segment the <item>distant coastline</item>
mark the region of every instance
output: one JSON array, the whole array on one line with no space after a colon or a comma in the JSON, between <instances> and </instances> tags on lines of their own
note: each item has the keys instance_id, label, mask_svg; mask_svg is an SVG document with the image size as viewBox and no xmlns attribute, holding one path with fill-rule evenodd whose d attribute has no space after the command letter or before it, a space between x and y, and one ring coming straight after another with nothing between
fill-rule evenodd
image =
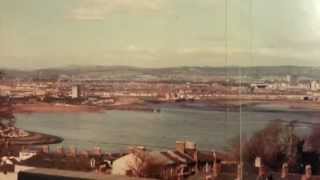
<instances>
[{"instance_id":1,"label":"distant coastline","mask_svg":"<svg viewBox=\"0 0 320 180\"><path fill-rule=\"evenodd\" d=\"M15 104L14 107L14 113L47 113L49 112L56 113L60 112L65 113L86 112L98 112L104 110L101 108L93 106L79 105L60 104L40 103L27 103L25 104Z\"/></svg>"},{"instance_id":2,"label":"distant coastline","mask_svg":"<svg viewBox=\"0 0 320 180\"><path fill-rule=\"evenodd\" d=\"M13 145L21 146L26 145L42 145L57 144L61 143L64 139L60 137L52 135L45 134L41 133L28 131L29 136L22 137L10 138L10 144Z\"/></svg>"},{"instance_id":3,"label":"distant coastline","mask_svg":"<svg viewBox=\"0 0 320 180\"><path fill-rule=\"evenodd\" d=\"M90 113L101 112L111 110L141 111L152 112L159 112L162 107L168 107L172 106L177 107L197 109L212 111L238 111L241 107L243 111L270 112L320 112L320 104L316 102L290 101L280 101L272 100L274 101L252 100L253 101L246 100L242 101L238 100L220 100L201 101L189 102L174 102L146 103L118 105L102 106L75 105L63 104L58 104L42 103L18 104L14 105L14 113L75 113L79 112Z\"/></svg>"},{"instance_id":4,"label":"distant coastline","mask_svg":"<svg viewBox=\"0 0 320 180\"><path fill-rule=\"evenodd\" d=\"M32 69L28 70L22 69L10 69L0 68L6 75L6 80L12 80L16 79L25 80L32 79L56 81L60 79L69 80L75 79L80 80L86 80L81 77L86 77L86 79L94 80L117 81L135 81L158 82L210 82L225 81L226 76L235 77L239 77L239 69L246 76L250 77L252 79L259 80L261 76L270 77L278 76L283 77L290 75L301 77L309 77L315 79L320 79L320 67L308 66L292 66L289 65L285 66L223 66L219 67L207 66L187 66L160 68L148 68L128 66L70 66L64 67Z\"/></svg>"}]
</instances>

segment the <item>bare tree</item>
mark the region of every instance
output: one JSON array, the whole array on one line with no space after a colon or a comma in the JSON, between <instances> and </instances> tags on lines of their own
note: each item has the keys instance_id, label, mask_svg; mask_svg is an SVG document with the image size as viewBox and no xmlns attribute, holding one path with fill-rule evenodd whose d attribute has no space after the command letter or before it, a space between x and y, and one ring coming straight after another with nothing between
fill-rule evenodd
<instances>
[{"instance_id":1,"label":"bare tree","mask_svg":"<svg viewBox=\"0 0 320 180\"><path fill-rule=\"evenodd\" d=\"M142 150L135 150L133 153L133 157L134 159L132 163L128 165L131 167L130 168L130 173L128 174L134 176L138 177L155 178L161 178L161 171L163 167L163 164L153 157L151 156L149 152Z\"/></svg>"},{"instance_id":2,"label":"bare tree","mask_svg":"<svg viewBox=\"0 0 320 180\"><path fill-rule=\"evenodd\" d=\"M15 120L14 122L15 116L13 114L13 109L9 100L5 100L3 99L1 100L0 101L0 130L10 126L14 126L15 122Z\"/></svg>"},{"instance_id":3,"label":"bare tree","mask_svg":"<svg viewBox=\"0 0 320 180\"><path fill-rule=\"evenodd\" d=\"M1 80L5 77L5 73L2 71L0 71L0 80Z\"/></svg>"},{"instance_id":4,"label":"bare tree","mask_svg":"<svg viewBox=\"0 0 320 180\"><path fill-rule=\"evenodd\" d=\"M292 148L297 148L298 141L300 141L298 137L291 132L288 126L282 124L280 120L274 120L263 129L257 132L252 136L248 139L241 139L241 143L239 138L233 145L233 153L235 157L240 159L241 155L243 160L247 167L252 167L256 158L256 157L260 157L265 165L273 169L279 169L284 161L288 161L289 159L295 157L290 153L296 153L296 151L291 151ZM242 151L240 155L240 147Z\"/></svg>"},{"instance_id":5,"label":"bare tree","mask_svg":"<svg viewBox=\"0 0 320 180\"><path fill-rule=\"evenodd\" d=\"M320 134L320 127L318 126L314 126L310 135L308 139L309 142L312 147L313 150L319 150L320 148L320 140L319 142Z\"/></svg>"}]
</instances>

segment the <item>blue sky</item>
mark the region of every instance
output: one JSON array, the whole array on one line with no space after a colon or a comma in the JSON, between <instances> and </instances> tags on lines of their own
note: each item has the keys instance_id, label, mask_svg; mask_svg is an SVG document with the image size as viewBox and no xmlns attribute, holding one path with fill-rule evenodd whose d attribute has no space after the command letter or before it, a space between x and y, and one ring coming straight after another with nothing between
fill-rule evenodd
<instances>
[{"instance_id":1,"label":"blue sky","mask_svg":"<svg viewBox=\"0 0 320 180\"><path fill-rule=\"evenodd\" d=\"M228 0L226 5L226 0L1 0L0 5L0 61L2 67L17 68L30 68L51 67L73 65L126 65L144 67L193 66L214 66L237 65L249 66L270 65L301 65L320 66L320 0L253 0L251 12L250 9L251 2L247 0ZM228 59L224 58L227 53ZM226 21L228 28L226 32ZM228 47L226 52L226 42Z\"/></svg>"}]
</instances>

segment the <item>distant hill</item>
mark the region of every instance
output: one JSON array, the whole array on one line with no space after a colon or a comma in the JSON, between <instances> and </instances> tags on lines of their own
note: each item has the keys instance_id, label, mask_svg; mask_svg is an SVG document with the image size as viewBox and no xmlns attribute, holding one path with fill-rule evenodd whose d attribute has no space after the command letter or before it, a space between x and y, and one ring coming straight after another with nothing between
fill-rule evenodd
<instances>
[{"instance_id":1,"label":"distant hill","mask_svg":"<svg viewBox=\"0 0 320 180\"><path fill-rule=\"evenodd\" d=\"M259 67L183 67L161 68L142 68L126 66L91 66L87 67L81 66L68 66L70 67L41 69L30 71L3 69L1 71L5 72L7 78L14 79L50 79L54 80L61 79L86 79L109 80L122 80L161 81L213 81L220 77L222 78L226 76L235 77L242 75L254 79L259 79L262 77L282 77L288 75L315 79L320 80L320 68L318 67L281 66L271 67L273 66L267 67L263 66Z\"/></svg>"}]
</instances>

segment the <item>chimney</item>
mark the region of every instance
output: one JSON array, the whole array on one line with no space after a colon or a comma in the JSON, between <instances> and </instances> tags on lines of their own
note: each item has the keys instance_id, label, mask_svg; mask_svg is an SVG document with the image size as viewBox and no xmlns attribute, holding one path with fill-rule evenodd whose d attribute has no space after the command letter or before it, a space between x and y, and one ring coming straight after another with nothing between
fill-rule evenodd
<instances>
[{"instance_id":1,"label":"chimney","mask_svg":"<svg viewBox=\"0 0 320 180\"><path fill-rule=\"evenodd\" d=\"M48 145L44 145L43 147L42 145L42 153L48 154L50 150Z\"/></svg>"},{"instance_id":2,"label":"chimney","mask_svg":"<svg viewBox=\"0 0 320 180\"><path fill-rule=\"evenodd\" d=\"M194 142L190 141L186 141L185 144L185 149L192 150L196 150L197 148L197 146Z\"/></svg>"},{"instance_id":3,"label":"chimney","mask_svg":"<svg viewBox=\"0 0 320 180\"><path fill-rule=\"evenodd\" d=\"M185 142L183 141L176 141L176 151L177 151L181 153L185 153Z\"/></svg>"},{"instance_id":4,"label":"chimney","mask_svg":"<svg viewBox=\"0 0 320 180\"><path fill-rule=\"evenodd\" d=\"M238 163L237 170L237 176L236 180L242 180L243 178L243 164L241 161L239 165Z\"/></svg>"},{"instance_id":5,"label":"chimney","mask_svg":"<svg viewBox=\"0 0 320 180\"><path fill-rule=\"evenodd\" d=\"M77 155L77 151L76 147L72 146L70 146L69 149L70 156L76 157L75 156Z\"/></svg>"},{"instance_id":6,"label":"chimney","mask_svg":"<svg viewBox=\"0 0 320 180\"><path fill-rule=\"evenodd\" d=\"M98 155L98 156L102 155L102 149L101 148L97 146L97 147L94 148L94 155Z\"/></svg>"},{"instance_id":7,"label":"chimney","mask_svg":"<svg viewBox=\"0 0 320 180\"><path fill-rule=\"evenodd\" d=\"M60 147L57 147L56 152L56 153L61 155L64 154L64 149L61 145Z\"/></svg>"},{"instance_id":8,"label":"chimney","mask_svg":"<svg viewBox=\"0 0 320 180\"><path fill-rule=\"evenodd\" d=\"M306 165L305 168L305 175L304 175L306 179L311 179L312 175L312 166L310 165Z\"/></svg>"},{"instance_id":9,"label":"chimney","mask_svg":"<svg viewBox=\"0 0 320 180\"><path fill-rule=\"evenodd\" d=\"M288 178L289 171L288 167L288 163L284 163L282 166L281 174L281 178L284 179Z\"/></svg>"},{"instance_id":10,"label":"chimney","mask_svg":"<svg viewBox=\"0 0 320 180\"><path fill-rule=\"evenodd\" d=\"M194 142L190 141L185 141L185 149L183 150L188 150L189 155L190 155L192 156L194 161L197 162L198 160L198 153L197 146Z\"/></svg>"},{"instance_id":11,"label":"chimney","mask_svg":"<svg viewBox=\"0 0 320 180\"><path fill-rule=\"evenodd\" d=\"M217 177L221 174L222 166L220 162L215 162L213 165L213 177Z\"/></svg>"},{"instance_id":12,"label":"chimney","mask_svg":"<svg viewBox=\"0 0 320 180\"><path fill-rule=\"evenodd\" d=\"M264 164L261 164L261 166L257 168L259 168L258 175L258 177L266 177L268 173L267 170L267 166L266 168Z\"/></svg>"},{"instance_id":13,"label":"chimney","mask_svg":"<svg viewBox=\"0 0 320 180\"><path fill-rule=\"evenodd\" d=\"M198 150L195 150L193 155L193 159L195 162L195 171L197 174L199 169L198 158Z\"/></svg>"}]
</instances>

